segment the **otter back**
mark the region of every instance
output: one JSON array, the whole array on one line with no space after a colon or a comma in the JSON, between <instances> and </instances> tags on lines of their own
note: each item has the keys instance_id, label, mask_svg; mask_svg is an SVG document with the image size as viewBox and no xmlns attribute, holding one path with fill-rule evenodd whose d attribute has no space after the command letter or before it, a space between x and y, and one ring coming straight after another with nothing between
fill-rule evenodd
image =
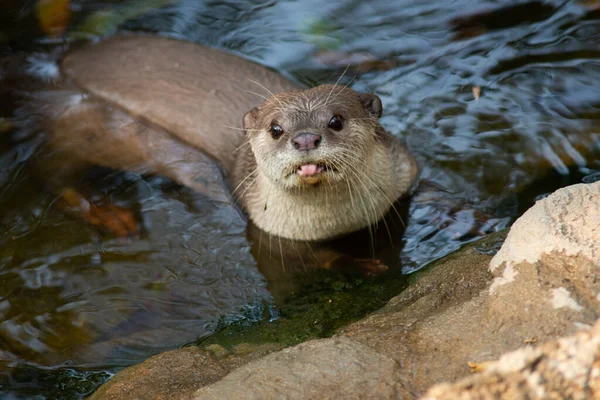
<instances>
[{"instance_id":1,"label":"otter back","mask_svg":"<svg viewBox=\"0 0 600 400\"><path fill-rule=\"evenodd\" d=\"M235 159L234 152L243 137L243 131L232 128L242 128L242 116L251 108L260 104L272 94L297 87L277 73L254 63L216 49L168 38L145 36L120 36L82 47L68 54L62 62L62 72L80 88L98 96L138 118L147 120L165 129L185 142L204 151L217 160L230 172Z\"/></svg>"}]
</instances>

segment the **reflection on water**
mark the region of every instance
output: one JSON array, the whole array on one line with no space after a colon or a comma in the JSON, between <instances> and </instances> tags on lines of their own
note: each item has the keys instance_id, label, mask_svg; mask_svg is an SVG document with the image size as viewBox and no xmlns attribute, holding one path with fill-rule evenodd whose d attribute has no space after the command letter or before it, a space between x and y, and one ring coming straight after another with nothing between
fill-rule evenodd
<instances>
[{"instance_id":1,"label":"reflection on water","mask_svg":"<svg viewBox=\"0 0 600 400\"><path fill-rule=\"evenodd\" d=\"M303 242L288 240L267 234L250 223L248 229L248 237L252 244L251 251L258 264L258 268L267 281L267 287L274 299L276 305L284 304L287 297L301 293L304 287L319 285L315 281L322 277L321 270L339 272L347 276L367 277L372 276L393 278L401 272L400 256L403 246L402 235L406 228L405 222L408 217L409 199L404 198L396 202L392 211L378 223L377 228L358 231L344 237L323 242Z\"/></svg>"},{"instance_id":2,"label":"reflection on water","mask_svg":"<svg viewBox=\"0 0 600 400\"><path fill-rule=\"evenodd\" d=\"M335 82L351 60L379 59L378 68L351 67L340 82L351 84L355 90L376 92L384 102L383 126L404 138L423 166L422 181L408 208L407 226L387 233L383 226L375 235L375 264L361 259L372 259L371 236L355 236L327 246L280 242L249 229L236 209L211 203L195 193L159 178L103 170L81 180L94 196L140 211L145 229L139 240L115 240L60 212L52 195L42 190L26 161L35 156L41 138L18 131L0 137L0 369L13 372L9 392L25 382L43 382L32 370L10 369L17 365L74 366L81 370L125 365L208 334L218 318L272 298L284 303L287 294L300 291L303 279L310 281L310 270L324 266L377 274L377 268L410 272L480 236L506 226L539 196L569 183L598 181L600 142L600 10L576 1L512 2L458 0L454 2L391 1L253 1L243 2L183 0L125 23L121 28L159 32L228 49L270 66L306 84ZM12 39L11 46L0 47L1 52L51 50L36 26L32 12L20 2L9 1L1 35ZM112 2L73 1L73 24ZM10 116L10 105L0 98L0 116Z\"/></svg>"},{"instance_id":3,"label":"reflection on water","mask_svg":"<svg viewBox=\"0 0 600 400\"><path fill-rule=\"evenodd\" d=\"M224 313L238 311L248 304L268 298L263 277L258 272L244 236L245 222L235 209L211 204L187 189L176 186L166 187L161 179L146 179L122 173L88 179L96 188L108 190L116 204L136 202L144 219L145 233L141 239L104 239L93 229L56 211L52 204L53 196L46 194L36 195L36 186L24 172L16 178L21 182L3 196L10 204L12 196L19 202L11 207L3 206L3 224L12 228L2 233L0 249L2 313L0 337L4 344L2 356L8 359L23 359L47 365L66 363L79 365L127 364L161 350L172 348L210 332L210 325ZM163 332L158 339L152 335L159 326Z\"/></svg>"}]
</instances>

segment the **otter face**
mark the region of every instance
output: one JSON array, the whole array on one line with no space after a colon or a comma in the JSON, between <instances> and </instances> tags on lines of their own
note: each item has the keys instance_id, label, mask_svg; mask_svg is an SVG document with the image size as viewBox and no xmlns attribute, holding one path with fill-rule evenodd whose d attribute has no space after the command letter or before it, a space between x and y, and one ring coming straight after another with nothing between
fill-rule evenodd
<instances>
[{"instance_id":1,"label":"otter face","mask_svg":"<svg viewBox=\"0 0 600 400\"><path fill-rule=\"evenodd\" d=\"M270 98L262 105L249 111L244 117L244 128L247 134L259 169L274 185L287 189L344 183L356 176L357 171L366 169L375 144L377 121L382 111L382 104L377 96L369 94L359 94L348 88L331 85L324 85L312 89L283 92Z\"/></svg>"}]
</instances>

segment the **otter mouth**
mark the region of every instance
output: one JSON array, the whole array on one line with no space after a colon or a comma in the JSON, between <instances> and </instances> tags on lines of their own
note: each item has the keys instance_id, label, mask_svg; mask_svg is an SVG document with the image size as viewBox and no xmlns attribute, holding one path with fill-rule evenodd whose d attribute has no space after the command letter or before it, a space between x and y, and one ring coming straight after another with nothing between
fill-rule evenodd
<instances>
[{"instance_id":1,"label":"otter mouth","mask_svg":"<svg viewBox=\"0 0 600 400\"><path fill-rule=\"evenodd\" d=\"M326 170L326 166L322 164L302 164L304 165L299 166L296 171L297 175L302 176L313 176L321 173L325 171Z\"/></svg>"},{"instance_id":2,"label":"otter mouth","mask_svg":"<svg viewBox=\"0 0 600 400\"><path fill-rule=\"evenodd\" d=\"M305 163L298 166L290 175L297 175L301 177L314 177L326 172L333 171L335 170L333 168L323 163Z\"/></svg>"}]
</instances>

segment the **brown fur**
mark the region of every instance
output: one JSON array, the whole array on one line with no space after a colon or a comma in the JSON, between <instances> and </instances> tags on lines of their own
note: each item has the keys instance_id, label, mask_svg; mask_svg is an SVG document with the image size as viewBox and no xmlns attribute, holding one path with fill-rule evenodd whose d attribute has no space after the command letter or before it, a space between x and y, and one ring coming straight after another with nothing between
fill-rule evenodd
<instances>
[{"instance_id":1,"label":"brown fur","mask_svg":"<svg viewBox=\"0 0 600 400\"><path fill-rule=\"evenodd\" d=\"M395 201L409 190L417 173L415 161L396 138L383 130L377 121L381 113L381 102L376 96L357 93L347 88L329 85L299 91L283 77L261 66L217 50L171 39L139 36L113 38L72 52L61 63L62 78L31 97L28 105L40 118L55 150L86 162L135 171L161 173L223 202L229 196L220 188L221 178L210 157L219 163L232 183L239 203L256 225L270 234L298 240L321 240L351 232L375 223L387 212ZM293 133L312 132L322 136L322 143L316 150L296 151L291 144ZM309 179L300 177L296 172L301 163L323 163L332 169ZM339 132L332 131L326 125L333 115L342 115L345 127ZM273 120L283 126L286 133L275 140L268 131Z\"/></svg>"},{"instance_id":2,"label":"brown fur","mask_svg":"<svg viewBox=\"0 0 600 400\"><path fill-rule=\"evenodd\" d=\"M250 144L238 160L232 180L237 183L236 194L254 222L258 227L274 235L301 240L322 240L352 232L376 223L389 211L395 201L408 192L416 177L417 171L416 162L397 139L384 130L377 122L381 111L381 104L376 96L359 94L348 88L330 85L324 85L308 90L286 92L276 96L246 115L245 124ZM321 146L307 152L295 150L291 144L291 139L297 132L309 131L322 136ZM316 182L302 178L295 173L297 166L308 162L325 164L336 170L321 174ZM333 115L341 115L346 125L339 133L327 128L327 123ZM283 126L285 134L274 140L268 131L272 120Z\"/></svg>"}]
</instances>

